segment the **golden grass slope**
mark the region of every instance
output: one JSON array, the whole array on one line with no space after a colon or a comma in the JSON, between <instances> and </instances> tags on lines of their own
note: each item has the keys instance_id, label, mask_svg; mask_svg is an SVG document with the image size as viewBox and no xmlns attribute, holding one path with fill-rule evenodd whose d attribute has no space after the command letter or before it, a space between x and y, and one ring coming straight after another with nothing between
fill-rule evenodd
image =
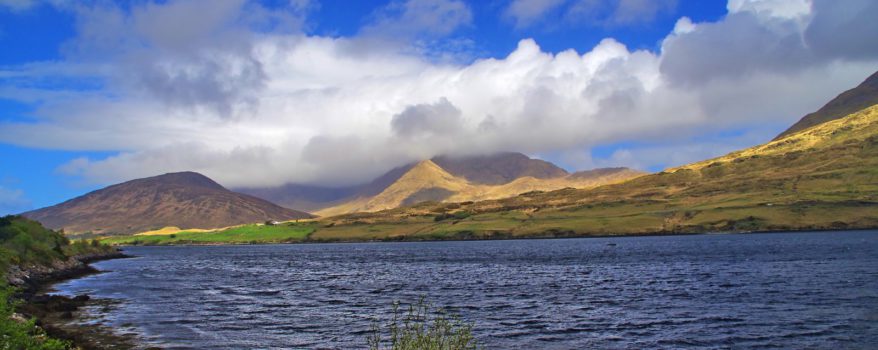
<instances>
[{"instance_id":1,"label":"golden grass slope","mask_svg":"<svg viewBox=\"0 0 878 350\"><path fill-rule=\"evenodd\" d=\"M188 232L198 232L202 233L206 232L210 232L227 229L232 227L217 228L215 229L182 229L178 227L174 226L168 226L160 229L142 232L134 235L150 236L161 235L169 235L174 234L185 231Z\"/></svg>"},{"instance_id":2,"label":"golden grass slope","mask_svg":"<svg viewBox=\"0 0 878 350\"><path fill-rule=\"evenodd\" d=\"M522 193L536 191L550 191L565 188L590 188L605 184L621 182L642 175L644 173L628 169L622 169L598 176L586 177L569 176L545 179L539 179L529 176L519 178L506 184L498 185L475 184L462 177L454 176L429 159L417 164L399 179L376 196L355 199L344 204L319 211L315 214L326 217L356 212L373 212L390 209L417 203L418 201L410 203L413 197L432 190L434 198L424 197L439 202L461 202L490 200L515 196Z\"/></svg>"},{"instance_id":3,"label":"golden grass slope","mask_svg":"<svg viewBox=\"0 0 878 350\"><path fill-rule=\"evenodd\" d=\"M768 156L819 149L823 149L867 138L878 133L878 105L874 105L843 118L817 125L768 143L742 150L730 153L724 156L670 169L667 171L671 172L681 169L688 169L695 170L703 168L715 163L727 163L738 159L759 156Z\"/></svg>"}]
</instances>

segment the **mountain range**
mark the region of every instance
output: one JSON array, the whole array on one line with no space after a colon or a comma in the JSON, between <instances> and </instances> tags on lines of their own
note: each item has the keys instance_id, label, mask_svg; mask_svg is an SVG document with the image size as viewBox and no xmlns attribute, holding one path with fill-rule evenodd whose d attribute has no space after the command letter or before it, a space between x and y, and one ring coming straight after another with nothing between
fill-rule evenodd
<instances>
[{"instance_id":1,"label":"mountain range","mask_svg":"<svg viewBox=\"0 0 878 350\"><path fill-rule=\"evenodd\" d=\"M291 184L279 187L239 189L234 193L198 173L177 173L136 180L105 188L60 204L23 214L50 227L77 232L128 234L172 226L183 228L216 228L263 221L308 218L312 215L273 204L306 209L323 217L314 223L292 224L298 232L309 231L309 240L416 239L607 234L625 234L822 229L878 227L878 72L855 88L844 92L816 112L810 114L766 144L648 175L624 167L570 173L548 162L515 153L462 157L437 157L393 169L363 185L336 188Z\"/></svg>"},{"instance_id":2,"label":"mountain range","mask_svg":"<svg viewBox=\"0 0 878 350\"><path fill-rule=\"evenodd\" d=\"M367 210L366 208L385 208L399 204L376 204L382 200L374 200L372 205L362 206L372 198L379 195L423 162L417 162L395 168L369 182L359 185L340 187L326 187L291 183L282 186L262 188L237 188L236 191L262 198L286 207L318 213L322 215L343 213L354 209ZM516 180L524 178L540 180L557 179L570 175L567 171L549 162L531 158L521 153L505 152L497 154L455 157L447 156L439 156L428 160L439 168L433 168L454 177L456 182L466 182L470 186L492 186L505 185ZM424 185L420 196L424 196L424 200L441 200L438 190L431 190L429 186ZM459 195L455 199L464 200L477 200L481 198ZM561 187L548 183L546 189L555 189ZM417 172L425 175L429 173L418 168ZM636 174L629 170L625 174ZM613 172L623 170L613 168ZM529 180L531 184L539 181Z\"/></svg>"},{"instance_id":3,"label":"mountain range","mask_svg":"<svg viewBox=\"0 0 878 350\"><path fill-rule=\"evenodd\" d=\"M399 178L376 195L359 197L335 206L316 211L317 215L328 216L358 212L371 212L412 205L424 202L467 202L503 198L533 191L546 191L567 188L588 188L611 183L619 182L643 175L644 173L625 168L602 169L571 174L548 163L539 169L523 167L493 167L497 164L508 164L501 161L495 163L490 161L481 162L466 160L455 161L455 167L441 166L434 160L425 160L414 165ZM447 168L455 169L459 176L452 174ZM528 163L536 162L545 163L541 161L528 159ZM487 160L497 160L497 158L478 157ZM522 154L514 157L524 157Z\"/></svg>"},{"instance_id":4,"label":"mountain range","mask_svg":"<svg viewBox=\"0 0 878 350\"><path fill-rule=\"evenodd\" d=\"M857 229L878 227L878 104L849 115L789 134L778 140L710 159L608 185L587 189L567 189L545 192L532 192L501 199L464 203L426 203L376 212L347 214L323 219L308 238L312 241L455 239L682 233Z\"/></svg>"},{"instance_id":5,"label":"mountain range","mask_svg":"<svg viewBox=\"0 0 878 350\"><path fill-rule=\"evenodd\" d=\"M601 169L571 174L549 162L531 158L519 153L502 153L497 155L468 157L440 157L395 168L370 182L356 186L336 188L292 184L276 188L229 190L203 175L192 172L173 173L130 181L104 188L53 206L23 213L26 217L40 221L49 228L62 229L71 234L109 235L139 233L148 231L173 232L177 229L214 229L257 222L312 218L311 214L289 208L296 206L305 207L323 217L360 211L376 211L411 205L427 201L468 201L500 198L534 190L550 190L568 187L585 188L624 180L643 174L626 168ZM444 169L452 169L456 176ZM172 230L159 230L168 227Z\"/></svg>"}]
</instances>

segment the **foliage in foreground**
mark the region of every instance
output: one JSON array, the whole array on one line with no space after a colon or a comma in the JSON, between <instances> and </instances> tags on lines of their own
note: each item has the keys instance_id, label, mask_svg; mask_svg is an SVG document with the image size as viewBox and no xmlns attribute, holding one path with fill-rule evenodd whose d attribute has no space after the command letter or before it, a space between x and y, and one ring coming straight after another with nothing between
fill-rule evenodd
<instances>
[{"instance_id":1,"label":"foliage in foreground","mask_svg":"<svg viewBox=\"0 0 878 350\"><path fill-rule=\"evenodd\" d=\"M25 321L12 319L18 301L14 296L15 289L8 285L6 274L11 266L43 265L47 266L56 261L65 260L72 256L108 252L113 249L96 241L84 241L71 242L61 233L45 228L38 222L18 216L0 217L0 350L49 350L70 348L70 343L48 337L40 328L36 327L33 320Z\"/></svg>"},{"instance_id":2,"label":"foliage in foreground","mask_svg":"<svg viewBox=\"0 0 878 350\"><path fill-rule=\"evenodd\" d=\"M462 322L458 316L448 314L442 309L434 309L422 298L415 304L409 305L406 314L402 315L399 302L394 302L393 307L392 317L385 329L376 321L372 326L372 332L366 337L370 350L388 349L393 350L476 350L478 346L472 334L472 324ZM388 338L384 338L385 334Z\"/></svg>"},{"instance_id":3,"label":"foliage in foreground","mask_svg":"<svg viewBox=\"0 0 878 350\"><path fill-rule=\"evenodd\" d=\"M15 304L13 297L14 289L8 286L2 286L0 289L0 350L57 350L70 348L70 344L67 342L47 337L43 331L39 328L35 327L34 320L22 322L11 318L14 312Z\"/></svg>"}]
</instances>

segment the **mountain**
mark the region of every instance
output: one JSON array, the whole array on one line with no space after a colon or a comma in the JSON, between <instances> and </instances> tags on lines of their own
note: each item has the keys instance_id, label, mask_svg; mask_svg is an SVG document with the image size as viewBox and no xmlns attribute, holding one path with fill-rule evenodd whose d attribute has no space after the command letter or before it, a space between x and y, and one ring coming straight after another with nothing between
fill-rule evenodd
<instances>
[{"instance_id":1,"label":"mountain","mask_svg":"<svg viewBox=\"0 0 878 350\"><path fill-rule=\"evenodd\" d=\"M287 208L295 208L312 212L341 204L356 198L373 196L381 192L408 171L415 164L408 164L391 170L370 182L358 185L338 187L319 186L298 184L293 183L275 187L247 188L239 188L233 189L237 192L243 193L267 200Z\"/></svg>"},{"instance_id":2,"label":"mountain","mask_svg":"<svg viewBox=\"0 0 878 350\"><path fill-rule=\"evenodd\" d=\"M433 158L432 162L451 174L465 179L476 184L498 185L505 184L522 177L531 177L539 179L545 179L561 177L568 175L566 171L549 162L537 159L532 159L521 153L507 152L485 156L456 157L442 156Z\"/></svg>"},{"instance_id":3,"label":"mountain","mask_svg":"<svg viewBox=\"0 0 878 350\"><path fill-rule=\"evenodd\" d=\"M873 105L878 104L878 71L869 77L858 86L844 92L829 102L817 111L807 115L788 129L777 136L774 140L778 140L791 134L828 121L839 119Z\"/></svg>"},{"instance_id":4,"label":"mountain","mask_svg":"<svg viewBox=\"0 0 878 350\"><path fill-rule=\"evenodd\" d=\"M341 207L352 208L356 202L361 206L366 205L366 198L377 196L419 163L413 163L395 168L370 182L354 186L332 187L292 184L275 187L261 188L236 188L235 191L261 198L288 208L294 208L323 214L330 213L338 213ZM549 162L530 158L524 154L513 152L505 152L491 155L467 156L437 156L430 160L434 164L452 176L458 177L474 185L504 185L521 178L546 179L556 179L569 175L565 170ZM436 193L423 198L436 198Z\"/></svg>"},{"instance_id":5,"label":"mountain","mask_svg":"<svg viewBox=\"0 0 878 350\"><path fill-rule=\"evenodd\" d=\"M452 161L457 174L453 174L434 160L426 160L418 163L378 194L371 196L362 196L338 205L317 211L318 215L329 216L357 212L371 212L413 205L423 202L467 202L511 197L526 192L555 190L565 188L587 188L622 181L642 175L644 173L625 168L602 169L570 175L550 163L539 161L550 166L532 162L525 163L536 164L536 168L522 167L478 167L476 162L465 159ZM486 184L483 182L498 182L502 176L512 176L517 173L517 178L497 184ZM497 162L485 162L489 165L510 164L501 160ZM449 165L448 159L442 159L443 164ZM478 183L470 178L482 179ZM508 154L497 158L504 159ZM463 177L467 173L471 178ZM539 178L530 175L544 176Z\"/></svg>"},{"instance_id":6,"label":"mountain","mask_svg":"<svg viewBox=\"0 0 878 350\"><path fill-rule=\"evenodd\" d=\"M316 212L320 216L328 216L359 211L374 211L394 208L403 205L415 204L412 202L429 201L427 200L439 201L443 200L458 192L470 190L471 186L467 180L452 175L430 160L417 163L396 180L379 193L373 196L362 196L345 203Z\"/></svg>"},{"instance_id":7,"label":"mountain","mask_svg":"<svg viewBox=\"0 0 878 350\"><path fill-rule=\"evenodd\" d=\"M313 217L309 214L284 208L258 198L230 191L207 177L193 172L180 172L129 181L92 192L57 205L23 213L25 217L39 221L48 228L63 229L68 233L79 233L90 232L104 234L122 234L142 232L169 226L184 228L216 228L272 220L287 220Z\"/></svg>"}]
</instances>

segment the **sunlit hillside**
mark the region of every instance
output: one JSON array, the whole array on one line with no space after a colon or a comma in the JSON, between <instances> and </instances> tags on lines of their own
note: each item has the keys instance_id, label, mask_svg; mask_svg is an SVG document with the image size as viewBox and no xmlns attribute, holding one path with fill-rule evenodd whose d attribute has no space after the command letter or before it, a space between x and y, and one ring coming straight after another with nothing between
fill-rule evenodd
<instances>
[{"instance_id":1,"label":"sunlit hillside","mask_svg":"<svg viewBox=\"0 0 878 350\"><path fill-rule=\"evenodd\" d=\"M549 191L567 188L584 189L619 182L643 175L644 173L625 168L608 169L603 172L567 174L563 176L547 178L537 178L529 176L521 177L509 182L498 185L474 183L463 177L453 175L430 160L421 161L380 193L371 197L361 197L342 204L316 212L320 216L330 216L358 212L372 212L417 204L422 202L431 201L453 203L496 199L512 197L522 193L536 191Z\"/></svg>"}]
</instances>

